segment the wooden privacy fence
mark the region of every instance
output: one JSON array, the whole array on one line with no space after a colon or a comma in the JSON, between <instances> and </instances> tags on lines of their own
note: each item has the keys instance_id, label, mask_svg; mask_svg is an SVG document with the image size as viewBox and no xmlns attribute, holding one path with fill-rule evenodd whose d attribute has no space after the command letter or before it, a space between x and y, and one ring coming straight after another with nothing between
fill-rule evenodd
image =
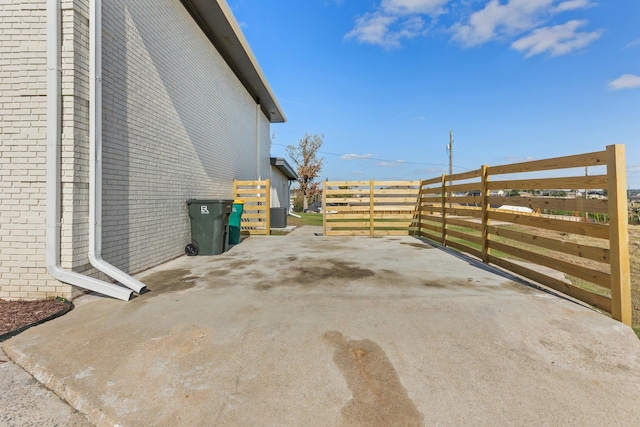
<instances>
[{"instance_id":1,"label":"wooden privacy fence","mask_svg":"<svg viewBox=\"0 0 640 427\"><path fill-rule=\"evenodd\" d=\"M406 235L409 230L418 231L417 208L418 197L420 189L420 181L372 181L325 181L323 192L323 224L324 234L332 236L343 235L377 236L382 235Z\"/></svg>"},{"instance_id":2,"label":"wooden privacy fence","mask_svg":"<svg viewBox=\"0 0 640 427\"><path fill-rule=\"evenodd\" d=\"M249 181L234 180L234 198L244 201L244 205L241 224L241 233L252 235L270 235L270 184L269 179L265 180L247 180Z\"/></svg>"},{"instance_id":3,"label":"wooden privacy fence","mask_svg":"<svg viewBox=\"0 0 640 427\"><path fill-rule=\"evenodd\" d=\"M485 166L473 171L424 180L419 183L419 199L413 210L405 204L405 228L395 228L394 233L413 233L472 255L597 307L611 314L614 319L631 325L631 303L625 160L624 145L610 145L604 151L543 160L496 166ZM378 199L372 189L367 196L363 181L355 182L326 183L325 235L376 235L377 222L367 234L365 215L376 218ZM365 198L370 204L368 211L356 214L351 204ZM571 281L563 280L542 271L538 266L545 266L569 276ZM586 213L607 215L608 223L588 222ZM607 190L607 198L585 198L589 191ZM556 194L575 193L577 189L585 192L579 197L549 196L554 189ZM359 188L358 192L348 193L346 189L333 189L337 185L346 188ZM589 176L584 172L593 167L602 173ZM584 220L576 221L576 216L584 216ZM358 219L363 222L340 222ZM340 206L329 206L334 201ZM326 214L334 210L338 214ZM384 212L377 217L384 218Z\"/></svg>"}]
</instances>

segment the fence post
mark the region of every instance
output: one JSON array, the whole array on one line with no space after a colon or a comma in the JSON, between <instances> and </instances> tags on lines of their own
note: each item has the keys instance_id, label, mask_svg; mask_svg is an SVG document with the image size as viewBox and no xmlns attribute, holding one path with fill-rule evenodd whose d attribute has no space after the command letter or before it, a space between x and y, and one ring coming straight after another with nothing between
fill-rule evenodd
<instances>
[{"instance_id":1,"label":"fence post","mask_svg":"<svg viewBox=\"0 0 640 427\"><path fill-rule=\"evenodd\" d=\"M266 235L270 237L270 181L271 180L267 179L263 182L265 182L265 195L266 215Z\"/></svg>"},{"instance_id":2,"label":"fence post","mask_svg":"<svg viewBox=\"0 0 640 427\"><path fill-rule=\"evenodd\" d=\"M441 190L442 196L441 214L442 224L442 245L446 247L446 204L445 200L446 194L445 190L446 184L446 175L442 174L441 184L442 186Z\"/></svg>"},{"instance_id":3,"label":"fence post","mask_svg":"<svg viewBox=\"0 0 640 427\"><path fill-rule=\"evenodd\" d=\"M372 178L370 181L370 218L369 216L370 224L370 236L373 237L375 233L374 222L374 181Z\"/></svg>"},{"instance_id":4,"label":"fence post","mask_svg":"<svg viewBox=\"0 0 640 427\"><path fill-rule=\"evenodd\" d=\"M326 221L327 217L326 208L326 194L328 187L326 179L324 182L323 180L322 199L323 223L323 236L327 236L327 228Z\"/></svg>"},{"instance_id":5,"label":"fence post","mask_svg":"<svg viewBox=\"0 0 640 427\"><path fill-rule=\"evenodd\" d=\"M490 253L489 242L489 215L488 217L489 201L490 191L488 187L489 177L489 169L487 165L483 165L482 168L482 259L484 263L489 263L488 258Z\"/></svg>"},{"instance_id":6,"label":"fence post","mask_svg":"<svg viewBox=\"0 0 640 427\"><path fill-rule=\"evenodd\" d=\"M234 179L233 184L233 189L234 199L238 199L238 195L237 190L238 186L237 183L237 179Z\"/></svg>"},{"instance_id":7,"label":"fence post","mask_svg":"<svg viewBox=\"0 0 640 427\"><path fill-rule=\"evenodd\" d=\"M422 238L422 223L421 225L422 217L422 206L423 186L423 182L424 181L420 180L418 195L418 202L417 206L418 212L417 219L418 217L417 232L418 237Z\"/></svg>"},{"instance_id":8,"label":"fence post","mask_svg":"<svg viewBox=\"0 0 640 427\"><path fill-rule=\"evenodd\" d=\"M630 268L629 251L628 216L626 181L625 146L620 144L606 146L608 186L609 232L611 272L611 313L613 318L631 326L632 319L631 310Z\"/></svg>"}]
</instances>

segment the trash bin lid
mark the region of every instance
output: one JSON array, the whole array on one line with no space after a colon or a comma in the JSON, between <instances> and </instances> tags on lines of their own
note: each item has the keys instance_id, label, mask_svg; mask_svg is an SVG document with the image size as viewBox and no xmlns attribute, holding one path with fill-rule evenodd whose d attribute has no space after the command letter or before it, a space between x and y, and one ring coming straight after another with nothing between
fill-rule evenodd
<instances>
[{"instance_id":1,"label":"trash bin lid","mask_svg":"<svg viewBox=\"0 0 640 427\"><path fill-rule=\"evenodd\" d=\"M235 204L244 204L244 200L237 199L232 202Z\"/></svg>"},{"instance_id":2,"label":"trash bin lid","mask_svg":"<svg viewBox=\"0 0 640 427\"><path fill-rule=\"evenodd\" d=\"M213 199L215 200L209 199L205 200L197 199L190 199L185 203L190 204L194 203L201 204L229 204L233 203L233 200L227 199Z\"/></svg>"}]
</instances>

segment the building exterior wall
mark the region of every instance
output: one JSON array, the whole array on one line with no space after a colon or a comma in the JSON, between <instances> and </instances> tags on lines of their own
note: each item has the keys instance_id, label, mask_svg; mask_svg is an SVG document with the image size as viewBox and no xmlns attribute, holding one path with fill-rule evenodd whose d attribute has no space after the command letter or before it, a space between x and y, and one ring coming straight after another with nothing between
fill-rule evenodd
<instances>
[{"instance_id":1,"label":"building exterior wall","mask_svg":"<svg viewBox=\"0 0 640 427\"><path fill-rule=\"evenodd\" d=\"M178 0L103 0L103 259L131 275L181 255L190 238L186 201L190 198L233 198L233 179L255 179L269 171L269 121L204 34ZM0 3L0 109L3 119L0 125L0 177L0 298L36 298L57 295L69 297L80 291L50 278L45 269L46 112L46 0ZM88 262L89 103L88 0L67 0L62 2L63 45L62 50L62 130L62 264L65 268L105 279Z\"/></svg>"},{"instance_id":2,"label":"building exterior wall","mask_svg":"<svg viewBox=\"0 0 640 427\"><path fill-rule=\"evenodd\" d=\"M258 175L256 131L260 139L260 170L269 171L269 122L223 59L178 0L105 0L103 6L103 140L104 148L103 255L106 260L125 271L137 272L183 254L184 246L191 241L186 201L190 198L233 198L233 179L257 179Z\"/></svg>"},{"instance_id":3,"label":"building exterior wall","mask_svg":"<svg viewBox=\"0 0 640 427\"><path fill-rule=\"evenodd\" d=\"M44 0L0 2L0 279L0 299L39 298L54 294L66 294L71 289L54 280L47 274L45 266L46 167L46 5Z\"/></svg>"},{"instance_id":4,"label":"building exterior wall","mask_svg":"<svg viewBox=\"0 0 640 427\"><path fill-rule=\"evenodd\" d=\"M285 207L288 211L290 205L289 182L288 178L276 168L272 166L271 170L270 187L270 193L271 207Z\"/></svg>"}]
</instances>

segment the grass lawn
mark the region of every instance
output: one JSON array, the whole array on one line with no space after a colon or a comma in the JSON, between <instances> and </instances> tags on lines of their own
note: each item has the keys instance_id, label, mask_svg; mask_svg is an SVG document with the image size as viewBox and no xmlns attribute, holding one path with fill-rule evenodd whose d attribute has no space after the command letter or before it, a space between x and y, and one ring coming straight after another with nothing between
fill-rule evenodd
<instances>
[{"instance_id":1,"label":"grass lawn","mask_svg":"<svg viewBox=\"0 0 640 427\"><path fill-rule=\"evenodd\" d=\"M323 226L323 215L319 213L296 213L296 215L299 215L303 218L299 219L292 216L288 216L287 221L287 225L302 226L306 225L313 226Z\"/></svg>"}]
</instances>

